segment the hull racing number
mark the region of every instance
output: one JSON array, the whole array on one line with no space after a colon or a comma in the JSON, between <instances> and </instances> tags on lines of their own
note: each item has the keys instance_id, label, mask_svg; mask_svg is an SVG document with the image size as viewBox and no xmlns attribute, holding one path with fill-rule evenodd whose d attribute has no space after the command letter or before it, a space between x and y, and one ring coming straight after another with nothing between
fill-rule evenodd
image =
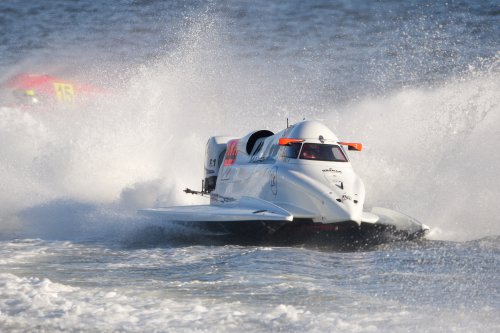
<instances>
[{"instance_id":1,"label":"hull racing number","mask_svg":"<svg viewBox=\"0 0 500 333\"><path fill-rule=\"evenodd\" d=\"M230 166L234 164L236 160L238 150L237 149L238 140L236 139L234 140L230 140L227 145L227 148L224 161L224 166Z\"/></svg>"},{"instance_id":2,"label":"hull racing number","mask_svg":"<svg viewBox=\"0 0 500 333\"><path fill-rule=\"evenodd\" d=\"M71 102L73 101L75 96L75 92L74 88L72 84L62 83L57 83L55 82L53 83L56 94L58 100L64 102Z\"/></svg>"}]
</instances>

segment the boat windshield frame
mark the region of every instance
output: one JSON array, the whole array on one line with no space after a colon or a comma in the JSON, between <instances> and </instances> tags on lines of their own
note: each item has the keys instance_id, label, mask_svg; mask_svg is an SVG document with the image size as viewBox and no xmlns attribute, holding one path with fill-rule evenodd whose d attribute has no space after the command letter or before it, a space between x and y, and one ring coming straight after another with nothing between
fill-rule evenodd
<instances>
[{"instance_id":1,"label":"boat windshield frame","mask_svg":"<svg viewBox=\"0 0 500 333\"><path fill-rule=\"evenodd\" d=\"M342 148L338 144L320 143L305 142L303 143L292 143L286 147L283 156L287 158L305 160L311 161L334 162L348 162L348 158Z\"/></svg>"}]
</instances>

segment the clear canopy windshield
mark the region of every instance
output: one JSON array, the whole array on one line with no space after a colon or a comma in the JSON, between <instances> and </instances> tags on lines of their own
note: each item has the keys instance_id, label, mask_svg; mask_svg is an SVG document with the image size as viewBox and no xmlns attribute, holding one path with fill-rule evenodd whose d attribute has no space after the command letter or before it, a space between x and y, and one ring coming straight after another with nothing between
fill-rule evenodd
<instances>
[{"instance_id":1,"label":"clear canopy windshield","mask_svg":"<svg viewBox=\"0 0 500 333\"><path fill-rule=\"evenodd\" d=\"M347 162L347 158L340 147L337 145L330 144L308 143L300 144L302 143L294 143L285 148L285 157L290 158L298 158L308 160L328 161L335 162Z\"/></svg>"}]
</instances>

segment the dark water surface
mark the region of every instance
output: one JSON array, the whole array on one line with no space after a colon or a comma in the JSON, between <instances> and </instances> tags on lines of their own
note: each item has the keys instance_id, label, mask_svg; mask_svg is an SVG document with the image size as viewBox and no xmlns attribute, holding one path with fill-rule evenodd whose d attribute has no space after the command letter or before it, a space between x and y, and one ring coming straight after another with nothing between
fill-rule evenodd
<instances>
[{"instance_id":1,"label":"dark water surface","mask_svg":"<svg viewBox=\"0 0 500 333\"><path fill-rule=\"evenodd\" d=\"M51 242L39 240L25 240L2 242L2 270L9 272L0 274L2 289L2 326L9 331L31 331L41 327L48 331L66 330L131 331L298 331L417 331L433 332L452 331L479 332L498 329L499 287L498 269L500 248L498 238L487 238L482 240L463 243L429 241L418 244L394 245L361 252L334 252L315 249L291 248L221 246L217 247L195 246L139 248L95 243Z\"/></svg>"}]
</instances>

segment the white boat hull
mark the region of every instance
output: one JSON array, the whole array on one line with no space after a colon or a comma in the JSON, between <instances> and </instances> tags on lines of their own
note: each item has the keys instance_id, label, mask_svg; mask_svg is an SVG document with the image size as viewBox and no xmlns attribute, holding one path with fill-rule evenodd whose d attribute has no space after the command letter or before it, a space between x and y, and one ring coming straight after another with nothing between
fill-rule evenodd
<instances>
[{"instance_id":1,"label":"white boat hull","mask_svg":"<svg viewBox=\"0 0 500 333\"><path fill-rule=\"evenodd\" d=\"M188 193L210 195L210 205L158 208L143 209L140 213L163 223L175 223L213 232L240 243L286 243L295 244L326 241L331 243L362 244L380 243L392 239L413 239L423 236L428 229L425 225L403 214L385 208L375 208L370 212L364 212L365 188L359 176L354 171L343 145L361 151L361 144L341 142L324 124L312 121L303 121L275 134L266 130L255 131L239 139L231 137L211 137L207 143L205 167L205 177L202 191L185 190Z\"/></svg>"}]
</instances>

